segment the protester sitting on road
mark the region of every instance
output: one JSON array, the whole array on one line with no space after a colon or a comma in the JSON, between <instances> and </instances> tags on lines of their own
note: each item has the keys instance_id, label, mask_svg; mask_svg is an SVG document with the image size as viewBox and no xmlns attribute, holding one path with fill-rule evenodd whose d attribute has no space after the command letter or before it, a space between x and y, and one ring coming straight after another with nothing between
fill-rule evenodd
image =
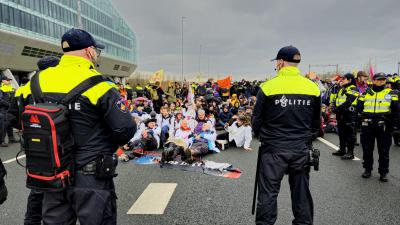
<instances>
[{"instance_id":1,"label":"protester sitting on road","mask_svg":"<svg viewBox=\"0 0 400 225\"><path fill-rule=\"evenodd\" d=\"M194 132L196 135L200 133L201 132L203 128L203 124L208 123L211 125L212 125L212 122L207 118L204 110L203 109L199 109L197 118L195 122L194 128Z\"/></svg>"},{"instance_id":2,"label":"protester sitting on road","mask_svg":"<svg viewBox=\"0 0 400 225\"><path fill-rule=\"evenodd\" d=\"M173 122L173 117L170 113L168 108L164 106L160 108L160 113L162 113L157 116L157 123L161 130L161 134L160 139L161 145L166 142L169 136L169 132L171 127L172 127L174 120Z\"/></svg>"},{"instance_id":3,"label":"protester sitting on road","mask_svg":"<svg viewBox=\"0 0 400 225\"><path fill-rule=\"evenodd\" d=\"M229 106L224 104L223 109L220 113L218 117L219 117L218 125L222 126L223 128L227 122L232 119L233 115L229 110Z\"/></svg>"},{"instance_id":4,"label":"protester sitting on road","mask_svg":"<svg viewBox=\"0 0 400 225\"><path fill-rule=\"evenodd\" d=\"M130 147L127 149L134 149L132 150L142 149L145 151L150 151L157 150L160 144L160 129L157 125L157 120L153 118L149 118L151 119L147 119L144 123L145 125L144 129L143 127L135 133L135 135L131 140L128 145Z\"/></svg>"},{"instance_id":5,"label":"protester sitting on road","mask_svg":"<svg viewBox=\"0 0 400 225\"><path fill-rule=\"evenodd\" d=\"M153 110L153 109L150 105L149 101L147 100L143 102L143 111L147 113L148 114L150 114Z\"/></svg>"},{"instance_id":6,"label":"protester sitting on road","mask_svg":"<svg viewBox=\"0 0 400 225\"><path fill-rule=\"evenodd\" d=\"M252 139L252 128L251 128L249 119L245 116L243 115L239 115L241 116L238 116L237 120L230 125L226 122L225 128L227 132L219 135L217 137L218 140L226 140L228 144L228 147L242 147L246 150L252 150L250 146ZM225 144L224 142L220 142L218 143Z\"/></svg>"},{"instance_id":7,"label":"protester sitting on road","mask_svg":"<svg viewBox=\"0 0 400 225\"><path fill-rule=\"evenodd\" d=\"M209 123L203 123L202 126L201 131L194 136L193 139L193 143L190 148L186 149L184 157L185 156L183 160L188 162L192 162L197 159L196 158L196 157L200 157L205 155L211 151L218 153L221 151L216 147L215 143L216 137L216 133L211 124Z\"/></svg>"},{"instance_id":8,"label":"protester sitting on road","mask_svg":"<svg viewBox=\"0 0 400 225\"><path fill-rule=\"evenodd\" d=\"M169 136L171 137L175 136L176 131L179 129L182 122L184 118L183 119L183 115L182 110L181 112L180 110L176 112L172 122L171 121L171 125L169 131Z\"/></svg>"}]
</instances>

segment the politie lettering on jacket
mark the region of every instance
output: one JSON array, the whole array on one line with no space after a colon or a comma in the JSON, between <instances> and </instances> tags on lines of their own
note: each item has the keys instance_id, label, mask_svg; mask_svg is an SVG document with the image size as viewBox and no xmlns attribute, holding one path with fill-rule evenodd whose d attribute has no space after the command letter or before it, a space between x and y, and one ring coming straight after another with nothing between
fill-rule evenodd
<instances>
[{"instance_id":1,"label":"politie lettering on jacket","mask_svg":"<svg viewBox=\"0 0 400 225\"><path fill-rule=\"evenodd\" d=\"M311 100L299 99L289 99L284 95L279 99L275 100L275 105L279 105L280 104L282 108L289 106L310 106L311 104Z\"/></svg>"},{"instance_id":2,"label":"politie lettering on jacket","mask_svg":"<svg viewBox=\"0 0 400 225\"><path fill-rule=\"evenodd\" d=\"M79 102L74 102L76 103L70 103L68 107L68 109L73 110L80 111L81 110L81 106Z\"/></svg>"},{"instance_id":3,"label":"politie lettering on jacket","mask_svg":"<svg viewBox=\"0 0 400 225\"><path fill-rule=\"evenodd\" d=\"M71 103L68 105L68 109L71 110L80 111L81 109L81 104L78 102L73 102L75 103ZM52 103L57 104L57 102L49 101L48 102L48 103ZM20 102L18 102L18 105L20 105Z\"/></svg>"}]
</instances>

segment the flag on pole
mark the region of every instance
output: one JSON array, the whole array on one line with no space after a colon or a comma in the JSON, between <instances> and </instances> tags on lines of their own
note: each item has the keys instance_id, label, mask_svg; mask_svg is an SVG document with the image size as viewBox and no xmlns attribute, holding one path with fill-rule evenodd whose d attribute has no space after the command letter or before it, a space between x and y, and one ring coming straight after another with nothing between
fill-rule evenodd
<instances>
[{"instance_id":1,"label":"flag on pole","mask_svg":"<svg viewBox=\"0 0 400 225\"><path fill-rule=\"evenodd\" d=\"M189 87L187 98L188 103L192 105L194 105L194 95L193 88L191 84L190 83L188 87Z\"/></svg>"},{"instance_id":2,"label":"flag on pole","mask_svg":"<svg viewBox=\"0 0 400 225\"><path fill-rule=\"evenodd\" d=\"M150 78L150 80L149 78L150 83L154 83L158 81L161 82L163 80L164 76L164 71L165 70L161 69L160 70L155 72Z\"/></svg>"},{"instance_id":3,"label":"flag on pole","mask_svg":"<svg viewBox=\"0 0 400 225\"><path fill-rule=\"evenodd\" d=\"M369 66L370 77L372 81L374 73L374 69L371 63Z\"/></svg>"},{"instance_id":4,"label":"flag on pole","mask_svg":"<svg viewBox=\"0 0 400 225\"><path fill-rule=\"evenodd\" d=\"M230 88L232 80L232 75L229 75L223 79L219 80L217 80L217 82L220 88Z\"/></svg>"}]
</instances>

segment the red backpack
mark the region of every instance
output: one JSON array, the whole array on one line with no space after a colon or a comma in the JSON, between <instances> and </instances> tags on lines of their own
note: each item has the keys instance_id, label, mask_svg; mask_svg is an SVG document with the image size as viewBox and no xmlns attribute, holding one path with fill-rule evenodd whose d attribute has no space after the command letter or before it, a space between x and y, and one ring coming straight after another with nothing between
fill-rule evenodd
<instances>
[{"instance_id":1,"label":"red backpack","mask_svg":"<svg viewBox=\"0 0 400 225\"><path fill-rule=\"evenodd\" d=\"M74 140L71 129L69 118L69 104L77 99L87 90L99 83L108 80L100 75L91 77L81 83L69 92L61 101L54 103L46 102L39 83L39 73L32 78L30 85L33 99L35 103L27 105L21 117L22 131L21 145L26 155L26 161L27 187L33 189L45 191L57 191L62 190L69 184L71 184L74 171L73 165L74 159ZM82 137L86 141L89 137Z\"/></svg>"}]
</instances>

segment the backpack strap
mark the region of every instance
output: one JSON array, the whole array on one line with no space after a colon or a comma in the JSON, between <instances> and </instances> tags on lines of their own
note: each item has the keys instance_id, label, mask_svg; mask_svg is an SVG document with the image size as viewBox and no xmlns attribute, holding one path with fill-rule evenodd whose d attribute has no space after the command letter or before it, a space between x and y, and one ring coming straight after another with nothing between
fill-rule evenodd
<instances>
[{"instance_id":1,"label":"backpack strap","mask_svg":"<svg viewBox=\"0 0 400 225\"><path fill-rule=\"evenodd\" d=\"M74 101L83 93L94 86L104 81L108 81L109 80L101 75L97 75L95 76L90 77L82 82L70 91L60 102L60 104L67 105L72 102Z\"/></svg>"},{"instance_id":2,"label":"backpack strap","mask_svg":"<svg viewBox=\"0 0 400 225\"><path fill-rule=\"evenodd\" d=\"M35 103L42 103L43 101L44 96L40 86L39 78L40 72L39 72L33 76L30 83L31 93L33 99Z\"/></svg>"}]
</instances>

